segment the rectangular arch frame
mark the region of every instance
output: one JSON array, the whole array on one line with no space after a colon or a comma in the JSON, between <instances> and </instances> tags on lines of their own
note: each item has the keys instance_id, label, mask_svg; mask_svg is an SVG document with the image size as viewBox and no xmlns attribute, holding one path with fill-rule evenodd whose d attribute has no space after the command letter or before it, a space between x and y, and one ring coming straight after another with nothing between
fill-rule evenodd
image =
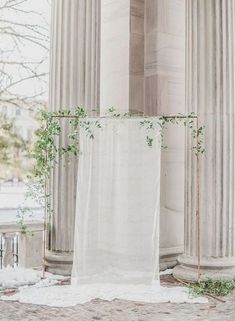
<instances>
[{"instance_id":1,"label":"rectangular arch frame","mask_svg":"<svg viewBox=\"0 0 235 321\"><path fill-rule=\"evenodd\" d=\"M199 206L200 208L200 162L199 153L197 152L195 156L196 158L196 206L195 210L196 224L196 236L195 234L196 242L197 266L197 278L200 282L201 268L201 246L200 225L201 223ZM47 208L47 196L49 192L49 182L50 178L47 176L45 176L44 185L45 204L44 209L44 220L43 243L43 258L42 263L43 273L43 277L45 277L45 272L46 268L45 261L46 248L47 240L46 242L47 232L47 215L48 217ZM186 119L184 120L192 119L196 125L197 134L199 129L199 119L198 115L187 115L189 116L181 115L159 115L155 117L160 117L162 116L167 119ZM79 116L71 115L50 115L50 119L56 118L61 119L79 119ZM196 135L196 147L199 143L198 135ZM48 151L45 149L46 161L48 160ZM97 116L97 118L107 118L111 116L98 116ZM46 126L45 131L48 127L48 119L46 122Z\"/></svg>"}]
</instances>

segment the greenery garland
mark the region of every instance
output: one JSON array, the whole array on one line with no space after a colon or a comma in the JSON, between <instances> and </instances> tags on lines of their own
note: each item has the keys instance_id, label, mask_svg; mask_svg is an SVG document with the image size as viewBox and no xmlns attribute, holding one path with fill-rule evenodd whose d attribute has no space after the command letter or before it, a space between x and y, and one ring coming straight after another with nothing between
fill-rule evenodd
<instances>
[{"instance_id":1,"label":"greenery garland","mask_svg":"<svg viewBox=\"0 0 235 321\"><path fill-rule=\"evenodd\" d=\"M59 162L64 157L68 163L71 157L78 157L80 152L79 147L79 128L83 127L87 135L90 139L94 139L93 126L102 129L101 123L98 119L94 124L88 118L84 108L78 107L73 111L65 109L57 112L52 112L40 111L40 119L41 127L36 133L37 138L34 144L32 155L36 163L34 172L33 183L28 185L27 197L32 198L43 207L47 214L48 218L46 224L49 224L53 210L50 201L50 193L47 187L45 190L45 182L49 180L50 174L55 164ZM145 130L146 134L146 143L151 149L155 138L154 133L160 128L162 144L162 148L167 148L163 143L164 134L166 129L169 124L178 125L182 125L190 129L192 138L197 143L191 148L196 156L204 153L203 141L204 127L196 128L195 121L195 114L191 113L188 117L181 114L175 117L159 116L157 123L153 121L157 117L142 117L139 124L141 128ZM70 126L70 132L68 136L68 140L66 146L60 146L56 142L62 132L62 126L60 122L60 118L68 119ZM24 215L31 209L25 208L20 208L18 214L18 222L21 226L22 233L27 233L27 228L24 219ZM112 107L107 110L106 116L114 118L128 118L134 116L129 113L120 114Z\"/></svg>"}]
</instances>

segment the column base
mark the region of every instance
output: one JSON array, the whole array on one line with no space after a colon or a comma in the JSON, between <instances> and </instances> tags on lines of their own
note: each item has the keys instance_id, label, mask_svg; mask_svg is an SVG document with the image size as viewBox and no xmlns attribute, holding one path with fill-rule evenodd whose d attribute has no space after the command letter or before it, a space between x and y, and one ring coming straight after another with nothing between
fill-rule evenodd
<instances>
[{"instance_id":1,"label":"column base","mask_svg":"<svg viewBox=\"0 0 235 321\"><path fill-rule=\"evenodd\" d=\"M46 271L55 274L67 276L70 276L72 271L73 257L73 253L71 252L66 252L48 251L47 249L46 253L45 258Z\"/></svg>"},{"instance_id":2,"label":"column base","mask_svg":"<svg viewBox=\"0 0 235 321\"><path fill-rule=\"evenodd\" d=\"M230 280L235 278L235 258L202 258L200 266L200 279L205 280L209 278L213 280ZM197 258L193 257L181 256L178 259L179 265L176 266L173 271L173 276L180 279L187 281L198 281Z\"/></svg>"},{"instance_id":3,"label":"column base","mask_svg":"<svg viewBox=\"0 0 235 321\"><path fill-rule=\"evenodd\" d=\"M46 271L50 272L51 273L60 275L69 276L71 275L73 262L73 253L71 252L67 252L51 251L47 250L46 253L45 257ZM160 256L160 271L166 270L166 269L175 267L177 263L177 259L179 254L173 253L175 254L161 255Z\"/></svg>"},{"instance_id":4,"label":"column base","mask_svg":"<svg viewBox=\"0 0 235 321\"><path fill-rule=\"evenodd\" d=\"M183 246L178 246L176 247L169 247L171 248L161 247L160 250L160 260L159 265L160 271L164 271L164 270L172 268L176 266L177 264L179 255L182 255L183 251Z\"/></svg>"}]
</instances>

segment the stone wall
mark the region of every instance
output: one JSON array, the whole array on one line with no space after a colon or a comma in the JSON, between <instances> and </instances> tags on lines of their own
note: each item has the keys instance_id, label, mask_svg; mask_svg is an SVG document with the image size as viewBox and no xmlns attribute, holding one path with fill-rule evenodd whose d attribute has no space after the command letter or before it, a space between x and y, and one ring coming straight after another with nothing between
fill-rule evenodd
<instances>
[{"instance_id":1,"label":"stone wall","mask_svg":"<svg viewBox=\"0 0 235 321\"><path fill-rule=\"evenodd\" d=\"M144 25L145 39L144 74L144 113L148 115L174 115L178 113L185 114L185 0L147 0L145 3L145 27ZM160 239L161 255L165 257L164 261L171 261L168 257L176 258L179 253L183 251L184 233L184 168L185 162L184 157L185 129L170 125L164 136L165 144L169 148L162 151L162 170Z\"/></svg>"}]
</instances>

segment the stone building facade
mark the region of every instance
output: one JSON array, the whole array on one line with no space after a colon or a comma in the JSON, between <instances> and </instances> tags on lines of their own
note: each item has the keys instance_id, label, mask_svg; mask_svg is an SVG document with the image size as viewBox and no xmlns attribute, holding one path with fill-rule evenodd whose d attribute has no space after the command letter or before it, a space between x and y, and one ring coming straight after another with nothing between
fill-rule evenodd
<instances>
[{"instance_id":1,"label":"stone building facade","mask_svg":"<svg viewBox=\"0 0 235 321\"><path fill-rule=\"evenodd\" d=\"M205 140L206 154L200 161L201 268L204 275L229 278L235 274L235 224L234 215L235 195L234 110L234 86L235 66L234 62L235 0L63 0L52 0L50 83L50 109L54 111L67 107L84 106L87 110L98 109L101 115L110 106L114 106L121 111L138 111L150 115L189 113L193 111L199 115L199 123L205 126ZM169 148L162 154L162 177L160 247L162 268L174 266L178 257L179 263L174 272L176 276L188 279L196 279L197 268L195 206L195 162L189 149L187 136L182 128L170 127L166 135L166 141ZM48 270L69 275L72 263L74 214L76 190L76 164L70 164L68 168L58 165L53 173L52 181L54 214L50 234L50 247L47 252L46 261ZM64 134L68 130L64 123Z\"/></svg>"}]
</instances>

